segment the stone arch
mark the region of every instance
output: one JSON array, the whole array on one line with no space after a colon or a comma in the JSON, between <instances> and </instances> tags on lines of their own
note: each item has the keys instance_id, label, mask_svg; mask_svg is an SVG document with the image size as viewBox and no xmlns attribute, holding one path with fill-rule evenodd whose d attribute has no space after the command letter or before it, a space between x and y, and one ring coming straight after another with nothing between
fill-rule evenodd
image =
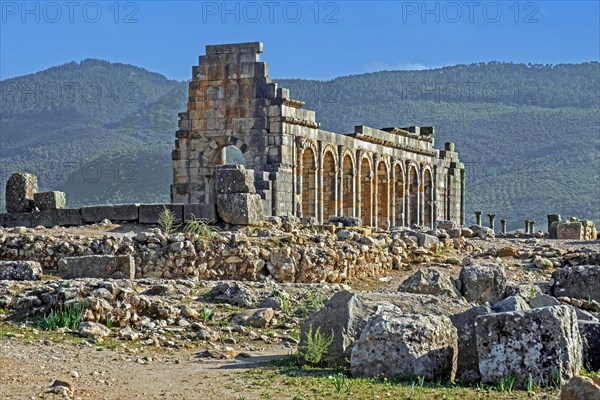
<instances>
[{"instance_id":1,"label":"stone arch","mask_svg":"<svg viewBox=\"0 0 600 400\"><path fill-rule=\"evenodd\" d=\"M316 179L317 177L316 172L317 168L316 157L316 153L312 146L307 146L302 152L300 156L301 164L301 169L298 173L302 180L302 193L301 197L302 203L301 207L302 211L302 216L307 217L316 217L316 212L317 198L316 194L317 183Z\"/></svg>"},{"instance_id":2,"label":"stone arch","mask_svg":"<svg viewBox=\"0 0 600 400\"><path fill-rule=\"evenodd\" d=\"M346 216L355 216L355 201L354 203L355 197L354 183L355 171L355 164L353 159L350 153L346 152L343 157L342 173L343 197L342 214Z\"/></svg>"},{"instance_id":3,"label":"stone arch","mask_svg":"<svg viewBox=\"0 0 600 400\"><path fill-rule=\"evenodd\" d=\"M416 165L410 164L408 168L407 182L408 186L408 206L407 214L408 220L406 225L411 226L414 224L419 224L419 188L420 182L418 169Z\"/></svg>"},{"instance_id":4,"label":"stone arch","mask_svg":"<svg viewBox=\"0 0 600 400\"><path fill-rule=\"evenodd\" d=\"M359 178L360 180L359 184L361 189L360 194L360 208L362 224L368 226L372 225L372 203L373 197L372 182L373 174L371 161L369 157L365 155L361 159L361 173Z\"/></svg>"},{"instance_id":5,"label":"stone arch","mask_svg":"<svg viewBox=\"0 0 600 400\"><path fill-rule=\"evenodd\" d=\"M424 194L423 197L423 220L422 225L429 228L433 229L433 185L432 174L430 168L426 167L423 172L423 185L422 185Z\"/></svg>"},{"instance_id":6,"label":"stone arch","mask_svg":"<svg viewBox=\"0 0 600 400\"><path fill-rule=\"evenodd\" d=\"M336 174L337 166L335 154L331 147L327 146L323 153L323 167L322 171L323 175L323 222L327 222L329 218L337 214L336 205L337 201L336 178Z\"/></svg>"},{"instance_id":7,"label":"stone arch","mask_svg":"<svg viewBox=\"0 0 600 400\"><path fill-rule=\"evenodd\" d=\"M385 160L380 160L377 164L376 174L377 196L377 224L379 228L385 229L389 229L390 226L389 215L390 204L389 199L390 196L389 177L388 167Z\"/></svg>"},{"instance_id":8,"label":"stone arch","mask_svg":"<svg viewBox=\"0 0 600 400\"><path fill-rule=\"evenodd\" d=\"M242 140L233 136L216 137L209 145L212 151L203 153L202 157L203 165L207 166L224 165L226 164L226 151L225 149L231 146L236 147L243 154L245 161L245 166L251 167L252 160L249 158L248 147L246 143Z\"/></svg>"},{"instance_id":9,"label":"stone arch","mask_svg":"<svg viewBox=\"0 0 600 400\"><path fill-rule=\"evenodd\" d=\"M404 225L405 215L404 205L405 203L405 183L404 170L403 166L401 162L396 162L394 166L394 172L395 180L393 183L395 186L395 198L393 199L395 206L395 226L400 226Z\"/></svg>"}]
</instances>

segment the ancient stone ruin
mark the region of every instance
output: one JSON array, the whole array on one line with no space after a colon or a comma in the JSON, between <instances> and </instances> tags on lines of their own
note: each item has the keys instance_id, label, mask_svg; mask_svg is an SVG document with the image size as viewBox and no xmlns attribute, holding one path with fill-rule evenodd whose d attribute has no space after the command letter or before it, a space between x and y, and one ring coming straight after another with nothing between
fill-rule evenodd
<instances>
[{"instance_id":1,"label":"ancient stone ruin","mask_svg":"<svg viewBox=\"0 0 600 400\"><path fill-rule=\"evenodd\" d=\"M330 217L345 216L360 218L363 225L386 227L421 225L432 228L438 219L464 224L464 165L459 162L453 143L446 143L444 150L434 149L434 127L417 127L376 129L364 126L356 126L354 132L342 134L321 130L314 111L303 109L304 102L292 99L289 90L278 86L269 79L267 63L260 61L263 44L249 43L206 46L206 55L200 57L199 65L193 68L193 78L189 85L188 111L179 114L179 128L173 157L173 182L171 196L173 203L201 203L203 218L215 219L220 194L215 184L215 168L226 163L226 147L233 146L241 151L247 168L252 171L254 188L235 195L236 201L249 207L258 204L251 198L260 195L263 215L309 217L320 223L327 223Z\"/></svg>"}]
</instances>

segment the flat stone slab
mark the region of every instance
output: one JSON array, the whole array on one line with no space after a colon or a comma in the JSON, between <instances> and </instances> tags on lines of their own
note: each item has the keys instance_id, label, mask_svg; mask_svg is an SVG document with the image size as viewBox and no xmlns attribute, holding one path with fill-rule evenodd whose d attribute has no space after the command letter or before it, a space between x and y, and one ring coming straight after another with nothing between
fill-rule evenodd
<instances>
[{"instance_id":1,"label":"flat stone slab","mask_svg":"<svg viewBox=\"0 0 600 400\"><path fill-rule=\"evenodd\" d=\"M15 280L19 281L34 280L41 280L42 268L38 262L30 261L0 261L0 280Z\"/></svg>"},{"instance_id":2,"label":"flat stone slab","mask_svg":"<svg viewBox=\"0 0 600 400\"><path fill-rule=\"evenodd\" d=\"M58 209L54 210L45 210L31 213L30 216L31 222L31 226L34 227L41 225L45 227L62 226L78 226L83 225L81 214L79 209Z\"/></svg>"},{"instance_id":3,"label":"flat stone slab","mask_svg":"<svg viewBox=\"0 0 600 400\"><path fill-rule=\"evenodd\" d=\"M21 226L26 227L32 227L32 220L31 213L2 213L0 216L0 226L8 228L19 227Z\"/></svg>"},{"instance_id":4,"label":"flat stone slab","mask_svg":"<svg viewBox=\"0 0 600 400\"><path fill-rule=\"evenodd\" d=\"M161 213L166 208L175 214L175 224L181 224L183 220L183 216L184 204L140 204L138 210L139 208L139 218L138 220L140 224L157 224Z\"/></svg>"},{"instance_id":5,"label":"flat stone slab","mask_svg":"<svg viewBox=\"0 0 600 400\"><path fill-rule=\"evenodd\" d=\"M137 222L139 217L138 204L128 204L124 205L116 205L96 206L84 207L80 209L82 219L83 223L96 223L106 219L110 220L111 222L120 221L124 221Z\"/></svg>"},{"instance_id":6,"label":"flat stone slab","mask_svg":"<svg viewBox=\"0 0 600 400\"><path fill-rule=\"evenodd\" d=\"M240 165L224 165L216 168L215 173L215 189L217 194L246 193L256 193L254 182L254 171L250 169L248 170Z\"/></svg>"},{"instance_id":7,"label":"flat stone slab","mask_svg":"<svg viewBox=\"0 0 600 400\"><path fill-rule=\"evenodd\" d=\"M134 279L135 275L135 265L134 258L129 255L90 255L92 256L66 257L58 261L58 274L67 279L78 278L91 278Z\"/></svg>"}]
</instances>

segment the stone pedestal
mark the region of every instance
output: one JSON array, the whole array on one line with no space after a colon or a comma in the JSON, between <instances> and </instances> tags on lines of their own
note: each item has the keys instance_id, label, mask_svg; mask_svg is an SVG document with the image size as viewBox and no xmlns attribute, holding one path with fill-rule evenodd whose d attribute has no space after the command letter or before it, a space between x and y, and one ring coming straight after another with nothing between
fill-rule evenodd
<instances>
[{"instance_id":1,"label":"stone pedestal","mask_svg":"<svg viewBox=\"0 0 600 400\"><path fill-rule=\"evenodd\" d=\"M480 211L475 211L475 216L476 220L475 225L480 226L481 226L481 216L482 212Z\"/></svg>"},{"instance_id":2,"label":"stone pedestal","mask_svg":"<svg viewBox=\"0 0 600 400\"><path fill-rule=\"evenodd\" d=\"M507 221L505 219L501 219L500 221L501 225L501 233L505 235L507 233L506 229L506 225Z\"/></svg>"},{"instance_id":3,"label":"stone pedestal","mask_svg":"<svg viewBox=\"0 0 600 400\"><path fill-rule=\"evenodd\" d=\"M489 221L489 225L490 229L494 230L494 222L496 215L497 214L488 214Z\"/></svg>"},{"instance_id":4,"label":"stone pedestal","mask_svg":"<svg viewBox=\"0 0 600 400\"><path fill-rule=\"evenodd\" d=\"M552 239L556 239L557 237L557 224L553 224L553 222L560 222L561 220L561 215L559 214L550 214L548 215L547 216L548 224L548 228L549 238Z\"/></svg>"},{"instance_id":5,"label":"stone pedestal","mask_svg":"<svg viewBox=\"0 0 600 400\"><path fill-rule=\"evenodd\" d=\"M52 210L61 209L65 208L66 202L66 196L64 192L56 191L49 192L34 193L34 207L40 210Z\"/></svg>"}]
</instances>

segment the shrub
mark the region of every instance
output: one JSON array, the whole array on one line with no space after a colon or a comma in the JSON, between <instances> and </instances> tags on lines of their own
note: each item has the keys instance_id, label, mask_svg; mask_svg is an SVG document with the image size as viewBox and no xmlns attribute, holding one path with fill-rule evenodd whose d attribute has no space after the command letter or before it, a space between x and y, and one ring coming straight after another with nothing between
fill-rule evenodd
<instances>
[{"instance_id":1,"label":"shrub","mask_svg":"<svg viewBox=\"0 0 600 400\"><path fill-rule=\"evenodd\" d=\"M207 220L201 219L196 217L192 215L192 219L185 223L184 232L188 234L190 238L196 241L209 241L214 239L219 231L217 227L209 224Z\"/></svg>"},{"instance_id":2,"label":"shrub","mask_svg":"<svg viewBox=\"0 0 600 400\"><path fill-rule=\"evenodd\" d=\"M174 213L165 206L159 215L158 224L162 231L169 235L173 234L179 227L181 225L176 225L175 222L176 218Z\"/></svg>"},{"instance_id":3,"label":"shrub","mask_svg":"<svg viewBox=\"0 0 600 400\"><path fill-rule=\"evenodd\" d=\"M304 344L298 348L298 354L300 358L310 365L316 366L320 364L323 356L327 353L329 348L333 341L333 331L329 337L322 335L319 327L314 333L311 325L307 334L305 344Z\"/></svg>"}]
</instances>

